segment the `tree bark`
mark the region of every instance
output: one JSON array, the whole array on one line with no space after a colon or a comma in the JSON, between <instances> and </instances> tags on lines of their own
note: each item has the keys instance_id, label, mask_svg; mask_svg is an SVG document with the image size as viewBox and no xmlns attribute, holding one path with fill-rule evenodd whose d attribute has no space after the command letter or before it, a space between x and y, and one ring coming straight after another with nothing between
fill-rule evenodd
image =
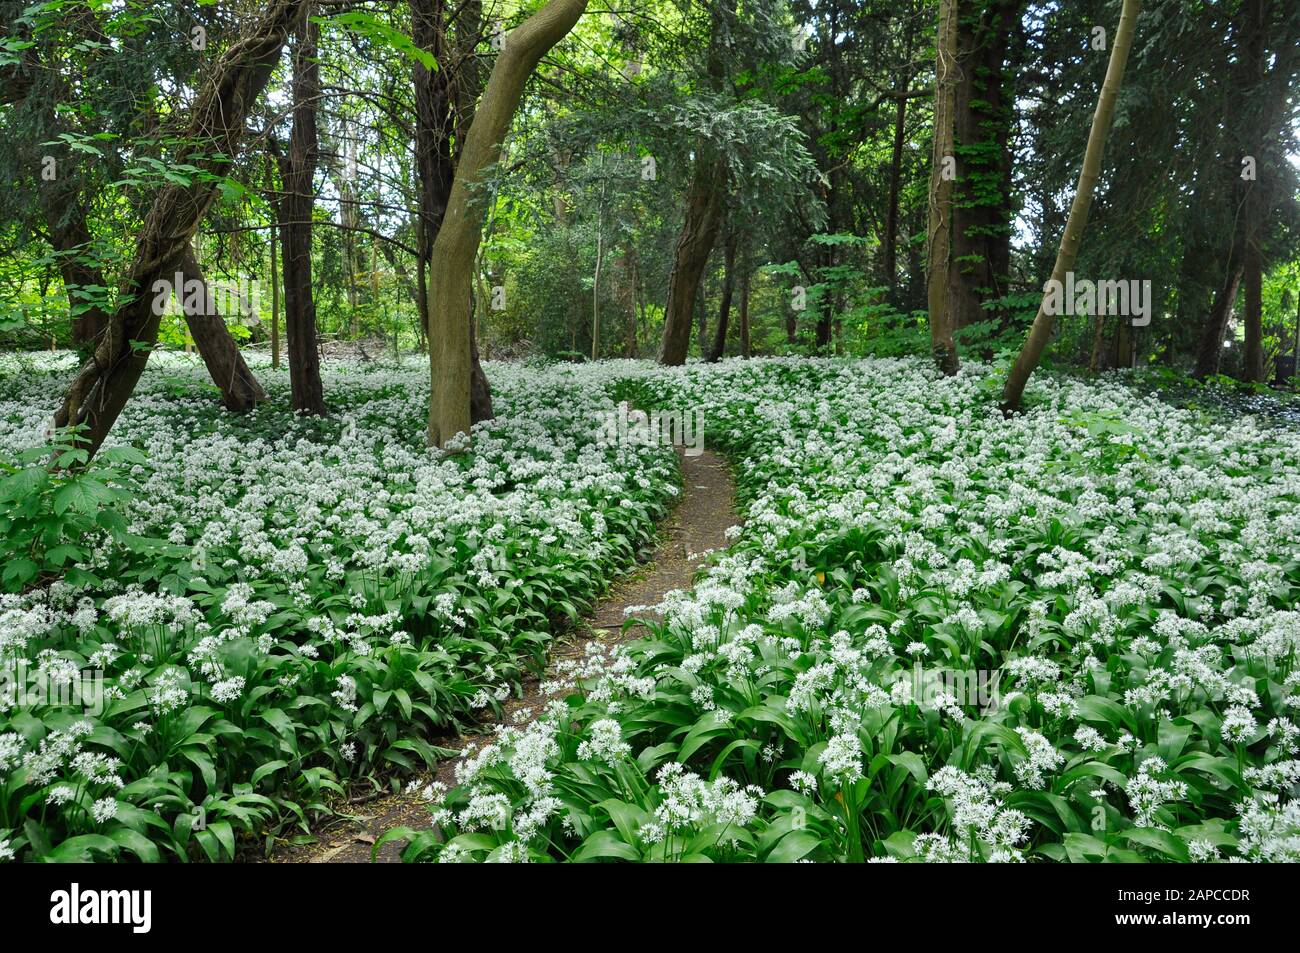
<instances>
[{"instance_id":1,"label":"tree bark","mask_svg":"<svg viewBox=\"0 0 1300 953\"><path fill-rule=\"evenodd\" d=\"M1263 347L1262 312L1262 262L1258 241L1250 241L1247 246L1243 268L1244 301L1243 310L1244 343L1242 379L1246 381L1259 383L1265 381L1265 361Z\"/></svg>"},{"instance_id":2,"label":"tree bark","mask_svg":"<svg viewBox=\"0 0 1300 953\"><path fill-rule=\"evenodd\" d=\"M221 315L217 313L205 276L191 246L185 250L179 266L184 285L174 291L180 298L190 333L209 373L221 392L224 404L231 412L248 412L267 396L246 364ZM195 281L202 286L203 292L197 307L192 306L190 297L184 290Z\"/></svg>"},{"instance_id":3,"label":"tree bark","mask_svg":"<svg viewBox=\"0 0 1300 953\"><path fill-rule=\"evenodd\" d=\"M270 241L270 271L272 298L271 311L271 353L272 369L279 369L281 361L280 320L280 292L278 250L281 240L279 223L272 225Z\"/></svg>"},{"instance_id":4,"label":"tree bark","mask_svg":"<svg viewBox=\"0 0 1300 953\"><path fill-rule=\"evenodd\" d=\"M741 260L741 278L739 312L741 356L746 359L751 357L750 323L749 302L751 273L749 265L749 255L747 250Z\"/></svg>"},{"instance_id":5,"label":"tree bark","mask_svg":"<svg viewBox=\"0 0 1300 953\"><path fill-rule=\"evenodd\" d=\"M432 249L430 275L436 292L430 311L431 388L427 438L431 446L444 447L457 435L471 430L471 394L475 345L472 330L472 272L482 234L485 208L471 201L488 168L496 162L527 81L543 55L568 34L587 7L586 0L550 0L506 37L464 140L446 211Z\"/></svg>"},{"instance_id":6,"label":"tree bark","mask_svg":"<svg viewBox=\"0 0 1300 953\"><path fill-rule=\"evenodd\" d=\"M299 27L293 59L293 117L288 154L282 158L281 173L284 195L281 203L284 246L285 325L291 387L291 407L298 412L316 415L326 414L320 370L316 318L312 281L312 264L314 181L318 155L316 115L320 89L317 53L319 26L308 17Z\"/></svg>"},{"instance_id":7,"label":"tree bark","mask_svg":"<svg viewBox=\"0 0 1300 953\"><path fill-rule=\"evenodd\" d=\"M473 41L477 30L466 25L475 12L465 9L458 10L464 34L458 44L449 43L447 0L410 0L413 42L434 55L438 69L430 70L417 60L413 70L416 106L416 165L418 192L417 267L422 329L428 339L431 306L442 290L431 278L433 249L449 206L459 158L453 149L453 138L462 142L473 112L472 92L477 83L468 73L473 63ZM489 383L481 367L472 304L469 313L471 344L470 348L471 424L494 417Z\"/></svg>"},{"instance_id":8,"label":"tree bark","mask_svg":"<svg viewBox=\"0 0 1300 953\"><path fill-rule=\"evenodd\" d=\"M75 346L93 346L104 331L110 319L102 307L79 300L81 289L88 287L103 287L103 276L100 269L86 259L92 239L83 209L81 188L69 177L57 183L44 185L39 192L51 245L56 253L59 269L68 298L72 321L72 341Z\"/></svg>"},{"instance_id":9,"label":"tree bark","mask_svg":"<svg viewBox=\"0 0 1300 953\"><path fill-rule=\"evenodd\" d=\"M735 270L737 239L737 232L733 223L727 230L724 242L724 269L723 282L720 296L719 315L711 350L708 358L709 362L719 362L724 355L735 281Z\"/></svg>"},{"instance_id":10,"label":"tree bark","mask_svg":"<svg viewBox=\"0 0 1300 953\"><path fill-rule=\"evenodd\" d=\"M1243 276L1243 266L1239 256L1230 256L1228 275L1215 297L1206 321L1206 330L1201 340L1194 377L1200 379L1218 374L1219 370L1224 336L1237 296Z\"/></svg>"},{"instance_id":11,"label":"tree bark","mask_svg":"<svg viewBox=\"0 0 1300 953\"><path fill-rule=\"evenodd\" d=\"M723 196L727 179L724 161L707 145L697 153L686 198L685 215L675 248L665 309L664 328L659 357L660 364L675 366L684 365L689 349L693 312L701 280L720 228Z\"/></svg>"},{"instance_id":12,"label":"tree bark","mask_svg":"<svg viewBox=\"0 0 1300 953\"><path fill-rule=\"evenodd\" d=\"M952 215L952 266L950 303L955 327L961 329L984 319L988 314L985 304L1001 296L1010 261L1011 207L1003 170L1009 171L1012 111L1009 101L1013 91L1007 89L1006 64L1009 40L1021 14L1022 0L958 0L957 52L958 76L954 98L954 154L956 162L955 194Z\"/></svg>"},{"instance_id":13,"label":"tree bark","mask_svg":"<svg viewBox=\"0 0 1300 953\"><path fill-rule=\"evenodd\" d=\"M156 343L161 309L154 309L155 282L169 280L214 197L217 183L228 173L228 157L236 155L248 113L268 81L288 35L305 11L305 0L266 0L264 12L216 62L194 101L178 160L194 165L206 174L193 176L187 184L170 183L159 190L141 228L135 259L125 275L123 298L105 328L94 353L71 384L55 417L56 426L84 425L87 448L92 455L98 449L130 397L146 365L150 349Z\"/></svg>"},{"instance_id":14,"label":"tree bark","mask_svg":"<svg viewBox=\"0 0 1300 953\"><path fill-rule=\"evenodd\" d=\"M889 188L885 221L883 229L882 268L884 281L893 294L897 279L897 239L902 181L902 166L904 155L908 84L910 80L910 70L905 73L902 89L903 95L897 98L889 181Z\"/></svg>"},{"instance_id":15,"label":"tree bark","mask_svg":"<svg viewBox=\"0 0 1300 953\"><path fill-rule=\"evenodd\" d=\"M929 188L928 269L928 301L932 354L938 368L945 375L955 375L959 364L954 337L955 323L950 296L952 279L951 238L954 182L945 172L945 165L952 160L954 107L957 67L955 59L957 0L941 0L936 49L936 98L934 116L933 164Z\"/></svg>"},{"instance_id":16,"label":"tree bark","mask_svg":"<svg viewBox=\"0 0 1300 953\"><path fill-rule=\"evenodd\" d=\"M1089 215L1096 182L1100 174L1102 160L1127 62L1141 5L1140 0L1124 0L1119 23L1114 36L1106 74L1093 118L1077 189L1061 241L1051 279L1062 284L1077 259ZM1046 292L1025 342L1011 370L1003 392L1002 407L1007 412L1020 410L1024 389L1050 338L1054 319L1047 309L1048 296Z\"/></svg>"}]
</instances>

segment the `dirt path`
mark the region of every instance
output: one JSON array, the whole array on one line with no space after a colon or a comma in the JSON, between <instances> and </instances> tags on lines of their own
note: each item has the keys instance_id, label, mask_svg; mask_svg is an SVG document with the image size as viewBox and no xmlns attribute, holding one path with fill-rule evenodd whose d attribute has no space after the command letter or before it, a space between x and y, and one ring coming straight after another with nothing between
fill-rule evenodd
<instances>
[{"instance_id":1,"label":"dirt path","mask_svg":"<svg viewBox=\"0 0 1300 953\"><path fill-rule=\"evenodd\" d=\"M551 647L551 662L581 656L587 643L596 639L608 644L638 638L641 626L633 626L622 633L626 607L656 605L670 590L690 588L703 555L729 545L724 531L740 522L735 512L734 483L723 459L707 450L696 456L678 455L683 473L683 494L662 525L659 544L643 565L617 581L577 628L559 637ZM428 824L427 805L415 795L396 794L353 806L354 814L333 818L317 831L318 843L303 847L287 847L274 853L271 862L349 863L369 862L373 843L385 831L397 826L422 827ZM505 722L522 707L537 711L545 701L536 678L524 682L522 697L505 703ZM460 750L472 742L480 744L491 738L489 732L436 741L440 746ZM434 777L452 786L454 758L439 763ZM400 845L390 843L381 848L377 859L382 862L398 862Z\"/></svg>"}]
</instances>

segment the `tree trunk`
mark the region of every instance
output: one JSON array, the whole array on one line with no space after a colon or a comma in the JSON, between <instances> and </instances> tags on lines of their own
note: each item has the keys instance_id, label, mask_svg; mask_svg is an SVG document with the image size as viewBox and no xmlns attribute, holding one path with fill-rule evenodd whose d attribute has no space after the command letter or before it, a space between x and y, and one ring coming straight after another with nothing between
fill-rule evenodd
<instances>
[{"instance_id":1,"label":"tree trunk","mask_svg":"<svg viewBox=\"0 0 1300 953\"><path fill-rule=\"evenodd\" d=\"M1193 377L1202 379L1219 373L1224 335L1229 322L1243 276L1243 266L1238 255L1232 255L1230 259L1228 277L1217 293L1206 320L1206 329L1201 341Z\"/></svg>"},{"instance_id":2,"label":"tree trunk","mask_svg":"<svg viewBox=\"0 0 1300 953\"><path fill-rule=\"evenodd\" d=\"M747 251L742 257L741 268L741 278L739 312L741 353L743 358L747 359L751 357L749 299L751 274L749 266L749 256Z\"/></svg>"},{"instance_id":3,"label":"tree trunk","mask_svg":"<svg viewBox=\"0 0 1300 953\"><path fill-rule=\"evenodd\" d=\"M1107 70L1092 123L1076 193L1061 241L1051 279L1064 285L1067 273L1073 269L1087 223L1096 182L1100 174L1102 159L1133 38L1141 0L1123 0L1121 16L1113 41ZM1025 387L1050 338L1054 319L1047 309L1048 296L1046 292L1029 333L1011 370L1003 392L1002 406L1005 411L1019 411Z\"/></svg>"},{"instance_id":4,"label":"tree trunk","mask_svg":"<svg viewBox=\"0 0 1300 953\"><path fill-rule=\"evenodd\" d=\"M495 164L527 81L543 55L568 34L587 7L586 0L547 0L546 4L507 36L504 47L499 53L465 138L443 220L432 249L430 270L431 284L436 290L430 311L431 388L427 438L431 446L444 447L457 435L471 431L471 395L475 349L470 304L472 276L486 209L470 202L489 167Z\"/></svg>"},{"instance_id":5,"label":"tree trunk","mask_svg":"<svg viewBox=\"0 0 1300 953\"><path fill-rule=\"evenodd\" d=\"M417 232L417 269L422 333L428 341L431 306L442 290L431 276L432 252L447 212L457 171L458 156L453 152L453 138L462 142L473 108L470 87L477 85L466 72L472 68L475 31L468 21L478 22L473 11L458 8L452 17L459 16L464 35L456 46L448 42L448 14L446 0L410 0L413 42L434 55L438 68L430 70L417 60L413 70L416 106L416 161L419 221ZM471 304L469 315L471 342L470 350L471 424L493 418L490 386L481 367ZM470 269L476 270L477 260Z\"/></svg>"},{"instance_id":6,"label":"tree trunk","mask_svg":"<svg viewBox=\"0 0 1300 953\"><path fill-rule=\"evenodd\" d=\"M910 81L910 70L905 72L902 93L897 99L889 181L889 188L885 221L883 229L882 268L884 281L893 294L897 277L897 239L902 180L902 165L904 156L908 85Z\"/></svg>"},{"instance_id":7,"label":"tree trunk","mask_svg":"<svg viewBox=\"0 0 1300 953\"><path fill-rule=\"evenodd\" d=\"M724 242L724 273L719 306L719 316L711 350L708 358L709 362L719 362L724 355L734 288L737 235L734 223L727 230Z\"/></svg>"},{"instance_id":8,"label":"tree trunk","mask_svg":"<svg viewBox=\"0 0 1300 953\"><path fill-rule=\"evenodd\" d=\"M312 282L312 249L314 194L314 178L318 155L316 117L320 89L317 53L319 26L308 18L299 28L293 60L293 120L288 153L282 160L284 256L285 319L291 388L291 405L294 411L316 415L326 414L320 370L316 320Z\"/></svg>"},{"instance_id":9,"label":"tree trunk","mask_svg":"<svg viewBox=\"0 0 1300 953\"><path fill-rule=\"evenodd\" d=\"M957 18L957 82L954 95L954 151L956 175L952 213L951 293L950 302L955 327L961 329L984 319L988 313L985 304L1001 295L1009 264L1010 216L1009 184L1002 181L1010 160L1012 110L1007 89L1006 63L1009 40L1021 14L1022 0L959 0Z\"/></svg>"},{"instance_id":10,"label":"tree trunk","mask_svg":"<svg viewBox=\"0 0 1300 953\"><path fill-rule=\"evenodd\" d=\"M221 392L224 404L230 411L247 412L267 396L246 364L221 315L217 313L205 276L192 248L186 248L179 267L184 284L175 290L184 309L186 324L209 373ZM201 285L203 290L196 307L185 290L193 283Z\"/></svg>"},{"instance_id":11,"label":"tree trunk","mask_svg":"<svg viewBox=\"0 0 1300 953\"><path fill-rule=\"evenodd\" d=\"M1258 241L1250 241L1247 246L1243 268L1244 299L1243 310L1244 344L1242 380L1259 383L1265 381L1265 364L1263 348L1262 313L1262 263Z\"/></svg>"},{"instance_id":12,"label":"tree trunk","mask_svg":"<svg viewBox=\"0 0 1300 953\"><path fill-rule=\"evenodd\" d=\"M265 0L264 11L218 59L194 100L178 161L195 165L203 174L195 174L188 183L163 185L145 217L137 243L137 254L125 277L123 299L106 325L94 354L73 380L55 417L56 426L84 425L86 442L91 455L99 448L133 391L147 363L149 352L157 339L161 309L154 307L157 283L169 281L215 195L216 185L228 174L229 156L237 155L247 116L270 78L287 37L306 10L304 0Z\"/></svg>"},{"instance_id":13,"label":"tree trunk","mask_svg":"<svg viewBox=\"0 0 1300 953\"><path fill-rule=\"evenodd\" d=\"M83 209L81 189L69 178L63 182L64 188L48 183L39 193L45 216L50 242L56 254L72 317L72 341L75 346L93 346L104 332L109 320L108 314L99 306L85 303L82 288L103 287L103 275L97 267L86 259L92 239Z\"/></svg>"},{"instance_id":14,"label":"tree trunk","mask_svg":"<svg viewBox=\"0 0 1300 953\"><path fill-rule=\"evenodd\" d=\"M959 365L954 336L954 315L950 298L951 284L951 237L954 182L944 167L953 161L953 114L957 69L955 58L957 0L940 0L940 15L936 45L936 98L934 114L933 164L929 188L928 269L928 303L933 358L944 375L955 375Z\"/></svg>"},{"instance_id":15,"label":"tree trunk","mask_svg":"<svg viewBox=\"0 0 1300 953\"><path fill-rule=\"evenodd\" d=\"M664 329L659 358L661 364L676 366L684 364L689 351L692 317L703 274L712 251L721 222L722 199L726 184L726 169L723 160L715 155L712 147L702 147L696 158L686 198L685 214L675 249L665 309Z\"/></svg>"},{"instance_id":16,"label":"tree trunk","mask_svg":"<svg viewBox=\"0 0 1300 953\"><path fill-rule=\"evenodd\" d=\"M272 226L270 242L270 271L272 299L271 308L271 353L272 369L279 369L281 361L280 322L280 292L278 250L281 239L279 226L277 222Z\"/></svg>"},{"instance_id":17,"label":"tree trunk","mask_svg":"<svg viewBox=\"0 0 1300 953\"><path fill-rule=\"evenodd\" d=\"M1098 313L1094 319L1094 327L1092 345L1088 370L1090 374L1096 374L1101 368L1101 363L1105 334L1105 317L1104 313Z\"/></svg>"}]
</instances>

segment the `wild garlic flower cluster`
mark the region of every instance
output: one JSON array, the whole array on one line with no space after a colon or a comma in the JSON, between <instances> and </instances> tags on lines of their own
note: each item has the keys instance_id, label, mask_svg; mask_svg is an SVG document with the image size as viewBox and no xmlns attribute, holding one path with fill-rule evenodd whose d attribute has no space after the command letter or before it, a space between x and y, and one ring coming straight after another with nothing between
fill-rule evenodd
<instances>
[{"instance_id":1,"label":"wild garlic flower cluster","mask_svg":"<svg viewBox=\"0 0 1300 953\"><path fill-rule=\"evenodd\" d=\"M491 368L497 419L477 425L463 455L426 448L427 364L327 363L324 381L332 416L314 421L287 412L287 373L254 366L271 398L247 416L230 416L213 400L205 368L192 357L158 354L105 445L141 450L145 462L125 466L129 496L114 508L124 531L84 539L89 556L48 587L0 598L0 785L15 793L11 811L0 805L0 836L19 857L38 849L21 833L25 816L43 816L51 859L84 859L76 842L60 855L60 843L82 833L110 833L125 825L144 836L122 835L124 849L151 860L157 850L227 857L226 842L212 834L176 839L175 819L205 809L211 820L251 828L280 801L310 804L350 777L437 761L426 739L445 732L456 720L500 706L544 652L554 618L584 606L611 575L634 560L678 488L671 449L662 446L600 441L600 425L618 404L611 393L620 375L564 366ZM0 463L40 442L60 380L76 370L64 359L0 358ZM622 749L615 729L594 739L600 757L615 758ZM115 759L113 771L85 775L80 753ZM131 810L99 802L113 795Z\"/></svg>"},{"instance_id":2,"label":"wild garlic flower cluster","mask_svg":"<svg viewBox=\"0 0 1300 953\"><path fill-rule=\"evenodd\" d=\"M1300 468L1289 441L1247 419L1217 421L1173 407L1122 378L1100 383L1038 378L1031 411L1005 419L989 395L989 369L972 363L950 380L913 360L812 360L788 358L666 368L620 367L647 403L702 408L710 443L730 456L745 502L745 528L690 592L668 594L641 641L582 660L548 686L565 699L540 715L555 746L545 768L564 807L522 841L506 828L488 842L459 840L454 823L413 839L413 856L435 856L452 844L460 860L545 855L559 859L679 859L698 851L718 859L983 861L1112 859L1237 860L1287 856L1299 836L1293 804L1300 678L1292 669L1300 641L1295 601L1300 594ZM698 825L667 854L652 834L667 830L659 812L677 793L662 767L765 792L737 839L715 847ZM447 794L449 806L493 792L524 808L508 771Z\"/></svg>"}]
</instances>

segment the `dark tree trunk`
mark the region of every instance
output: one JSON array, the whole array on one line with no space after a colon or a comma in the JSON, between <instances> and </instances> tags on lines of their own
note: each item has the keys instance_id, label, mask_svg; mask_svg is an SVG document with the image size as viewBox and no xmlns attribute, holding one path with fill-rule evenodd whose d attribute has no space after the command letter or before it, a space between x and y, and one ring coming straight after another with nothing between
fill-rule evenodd
<instances>
[{"instance_id":1,"label":"dark tree trunk","mask_svg":"<svg viewBox=\"0 0 1300 953\"><path fill-rule=\"evenodd\" d=\"M1235 261L1230 261L1228 277L1217 293L1208 316L1199 349L1193 377L1201 379L1218 374L1225 333L1243 276L1243 267L1238 256Z\"/></svg>"},{"instance_id":2,"label":"dark tree trunk","mask_svg":"<svg viewBox=\"0 0 1300 953\"><path fill-rule=\"evenodd\" d=\"M1249 382L1263 382L1265 378L1265 360L1263 348L1262 313L1262 262L1258 242L1252 241L1247 245L1243 269L1244 300L1243 310L1244 346L1242 379Z\"/></svg>"},{"instance_id":3,"label":"dark tree trunk","mask_svg":"<svg viewBox=\"0 0 1300 953\"><path fill-rule=\"evenodd\" d=\"M720 296L719 315L711 350L707 360L717 363L724 355L734 288L737 233L733 224L727 230L724 242L724 269L723 282Z\"/></svg>"},{"instance_id":4,"label":"dark tree trunk","mask_svg":"<svg viewBox=\"0 0 1300 953\"><path fill-rule=\"evenodd\" d=\"M320 374L316 319L312 282L312 248L314 196L314 178L318 155L316 117L318 99L320 95L319 68L316 62L319 26L307 19L299 28L293 60L293 121L288 154L282 160L281 174L284 194L281 202L284 249L285 322L291 386L291 405L294 411L317 415L327 414Z\"/></svg>"},{"instance_id":5,"label":"dark tree trunk","mask_svg":"<svg viewBox=\"0 0 1300 953\"><path fill-rule=\"evenodd\" d=\"M723 195L726 185L726 168L722 159L714 155L712 149L702 149L696 159L686 198L685 215L675 248L673 265L670 275L663 336L659 357L659 363L676 366L684 364L689 350L693 311L703 276L721 224Z\"/></svg>"},{"instance_id":6,"label":"dark tree trunk","mask_svg":"<svg viewBox=\"0 0 1300 953\"><path fill-rule=\"evenodd\" d=\"M1240 282L1246 281L1248 297L1255 292L1251 285L1263 267L1260 248L1278 191L1271 187L1285 162L1279 145L1285 132L1286 107L1290 93L1290 79L1300 48L1288 37L1281 37L1276 50L1268 51L1267 42L1273 35L1272 16L1277 7L1268 0L1244 0L1235 27L1241 48L1232 85L1235 104L1245 104L1234 111L1230 132L1241 145L1242 154L1256 157L1257 180L1242 181L1237 164L1228 165L1239 200L1240 215L1228 256L1227 278L1206 321L1200 344L1194 376L1202 378L1219 372L1224 334ZM1258 372L1262 376L1262 342L1248 340L1245 375L1249 379ZM1246 301L1246 333L1255 338L1263 336L1260 327L1252 328L1251 301ZM1271 57L1272 70L1265 69Z\"/></svg>"},{"instance_id":7,"label":"dark tree trunk","mask_svg":"<svg viewBox=\"0 0 1300 953\"><path fill-rule=\"evenodd\" d=\"M187 248L181 259L180 270L184 284L175 292L180 296L188 328L209 373L221 392L225 407L236 412L247 412L266 396L244 360L221 315L217 313L203 272L191 248ZM196 307L192 306L190 297L184 289L196 281L204 289Z\"/></svg>"},{"instance_id":8,"label":"dark tree trunk","mask_svg":"<svg viewBox=\"0 0 1300 953\"><path fill-rule=\"evenodd\" d=\"M664 315L664 329L659 355L660 364L676 366L684 364L689 350L692 312L701 288L701 281L720 228L723 212L723 201L728 183L728 172L725 159L711 143L701 143L696 153L686 197L684 218L675 248ZM712 10L713 20L707 68L709 86L720 93L725 82L726 68L722 35L723 19L735 15L735 0L721 0Z\"/></svg>"},{"instance_id":9,"label":"dark tree trunk","mask_svg":"<svg viewBox=\"0 0 1300 953\"><path fill-rule=\"evenodd\" d=\"M280 320L280 293L278 249L281 241L279 224L277 223L272 226L270 238L270 273L272 297L271 353L272 369L278 369L281 361Z\"/></svg>"},{"instance_id":10,"label":"dark tree trunk","mask_svg":"<svg viewBox=\"0 0 1300 953\"><path fill-rule=\"evenodd\" d=\"M883 281L893 293L897 277L897 241L899 212L902 182L902 165L904 156L908 85L910 78L910 71L904 74L903 93L896 102L893 148L891 158L888 199L883 233L882 258Z\"/></svg>"},{"instance_id":11,"label":"dark tree trunk","mask_svg":"<svg viewBox=\"0 0 1300 953\"><path fill-rule=\"evenodd\" d=\"M50 242L57 255L60 273L66 290L73 319L72 340L74 346L93 346L103 333L110 319L108 314L99 306L86 303L84 289L90 287L103 287L103 276L100 269L85 259L92 239L81 204L83 199L79 189L70 179L65 181L69 187L59 188L48 186L40 190L41 203L44 209Z\"/></svg>"},{"instance_id":12,"label":"dark tree trunk","mask_svg":"<svg viewBox=\"0 0 1300 953\"><path fill-rule=\"evenodd\" d=\"M984 305L1002 294L1010 257L1011 209L1004 173L1010 168L1012 105L1006 63L1009 39L1018 26L1024 0L996 0L992 4L963 0L959 3L957 49L959 74L954 105L954 129L957 178L952 220L952 285L949 299L957 329L982 320L988 312Z\"/></svg>"},{"instance_id":13,"label":"dark tree trunk","mask_svg":"<svg viewBox=\"0 0 1300 953\"><path fill-rule=\"evenodd\" d=\"M264 12L213 65L190 110L191 119L181 141L191 144L181 149L176 160L190 163L206 174L193 176L188 184L168 184L159 191L141 227L136 256L125 277L123 298L100 337L94 354L72 382L55 417L56 426L83 425L90 453L98 449L132 394L157 339L161 309L154 307L157 283L169 281L215 195L216 184L228 173L228 157L237 154L247 116L269 79L288 35L305 11L304 0L267 0Z\"/></svg>"},{"instance_id":14,"label":"dark tree trunk","mask_svg":"<svg viewBox=\"0 0 1300 953\"><path fill-rule=\"evenodd\" d=\"M746 359L751 358L749 299L751 275L749 265L749 256L747 252L742 258L741 265L740 299L739 306L740 342L742 357Z\"/></svg>"}]
</instances>

